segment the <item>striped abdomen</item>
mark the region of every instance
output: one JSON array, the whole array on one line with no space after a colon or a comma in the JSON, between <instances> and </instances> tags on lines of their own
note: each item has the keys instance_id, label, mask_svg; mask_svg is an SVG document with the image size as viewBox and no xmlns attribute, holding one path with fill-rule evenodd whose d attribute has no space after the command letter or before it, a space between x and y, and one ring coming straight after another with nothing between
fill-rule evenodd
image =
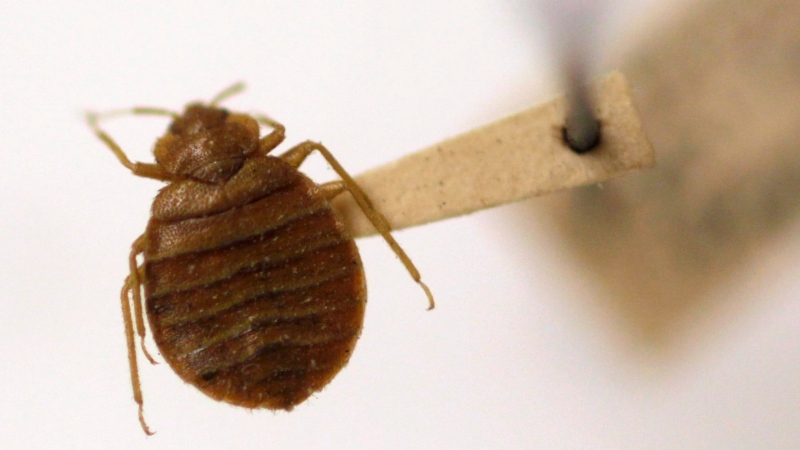
<instances>
[{"instance_id":1,"label":"striped abdomen","mask_svg":"<svg viewBox=\"0 0 800 450\"><path fill-rule=\"evenodd\" d=\"M211 397L241 406L288 410L325 386L348 361L362 326L366 297L363 271L357 249L326 200L319 193L315 184L284 161L270 156L249 159L239 172L222 186L190 181L175 182L162 190L153 204L153 215L146 230L145 271L145 291L147 312L154 339L164 357L179 376Z\"/></svg>"}]
</instances>

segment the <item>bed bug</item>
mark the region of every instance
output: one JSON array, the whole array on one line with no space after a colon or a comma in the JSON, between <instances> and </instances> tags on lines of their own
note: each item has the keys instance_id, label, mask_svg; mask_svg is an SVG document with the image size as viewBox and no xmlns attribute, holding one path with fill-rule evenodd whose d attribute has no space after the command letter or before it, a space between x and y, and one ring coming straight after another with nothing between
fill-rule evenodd
<instances>
[{"instance_id":1,"label":"bed bug","mask_svg":"<svg viewBox=\"0 0 800 450\"><path fill-rule=\"evenodd\" d=\"M410 259L391 236L388 222L373 206L363 191L323 145L308 140L275 157L268 154L285 140L285 127L269 117L231 112L217 105L244 88L241 82L221 92L208 103L192 103L180 114L159 108L135 108L102 114L86 114L91 129L134 175L167 182L155 198L146 230L133 244L129 259L129 275L124 282L121 299L133 393L143 431L151 435L143 415L143 400L138 371L134 328L141 340L142 352L151 363L156 363L145 348L145 311L152 337L164 359L182 379L213 399L242 407L289 410L326 386L348 361L362 328L366 299L364 272L357 247L328 201L347 190L428 296L430 310L434 299ZM166 133L154 144L155 163L131 162L116 142L99 125L100 120L125 114L162 115L173 118ZM342 180L317 185L297 169L314 150L321 154ZM260 137L261 125L272 130Z\"/></svg>"}]
</instances>

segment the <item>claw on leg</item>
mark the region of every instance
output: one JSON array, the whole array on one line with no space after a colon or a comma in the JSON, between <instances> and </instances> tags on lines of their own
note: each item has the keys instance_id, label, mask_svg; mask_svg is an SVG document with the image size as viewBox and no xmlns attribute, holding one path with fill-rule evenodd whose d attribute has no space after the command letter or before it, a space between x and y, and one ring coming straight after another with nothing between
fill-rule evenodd
<instances>
[{"instance_id":1,"label":"claw on leg","mask_svg":"<svg viewBox=\"0 0 800 450\"><path fill-rule=\"evenodd\" d=\"M150 430L145 421L143 413L143 405L139 404L138 412L138 416L140 424L143 430L146 434L146 435L151 436L155 434L155 432Z\"/></svg>"}]
</instances>

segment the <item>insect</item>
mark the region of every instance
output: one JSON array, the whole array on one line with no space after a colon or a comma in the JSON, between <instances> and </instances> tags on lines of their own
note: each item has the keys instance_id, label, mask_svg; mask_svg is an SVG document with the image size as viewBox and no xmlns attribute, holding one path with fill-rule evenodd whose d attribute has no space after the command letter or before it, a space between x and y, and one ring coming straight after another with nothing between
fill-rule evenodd
<instances>
[{"instance_id":1,"label":"insect","mask_svg":"<svg viewBox=\"0 0 800 450\"><path fill-rule=\"evenodd\" d=\"M102 114L87 113L87 121L94 132L132 174L168 183L155 197L146 231L134 241L129 258L130 273L123 285L121 298L132 386L141 425L146 434L152 434L144 419L134 329L141 340L142 352L151 363L156 363L145 348L145 311L152 337L165 360L182 379L214 399L242 407L289 410L326 386L348 361L362 328L366 299L365 279L359 252L328 200L348 191L427 295L430 309L434 308L433 296L410 259L391 236L389 225L357 184L323 145L308 140L275 157L268 154L285 139L285 127L269 117L231 112L217 105L245 88L240 82L221 92L207 104L190 103L181 114L158 108L135 108ZM154 144L155 163L131 162L117 143L99 125L100 120L126 114L171 116L172 120L166 133ZM296 169L314 150L321 154L342 180L318 185ZM261 124L272 130L260 137Z\"/></svg>"}]
</instances>

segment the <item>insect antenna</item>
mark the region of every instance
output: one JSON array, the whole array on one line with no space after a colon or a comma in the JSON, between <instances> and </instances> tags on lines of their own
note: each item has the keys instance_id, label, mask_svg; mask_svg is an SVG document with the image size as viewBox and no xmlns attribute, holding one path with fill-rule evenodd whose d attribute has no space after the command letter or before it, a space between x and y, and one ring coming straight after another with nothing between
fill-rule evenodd
<instances>
[{"instance_id":1,"label":"insect antenna","mask_svg":"<svg viewBox=\"0 0 800 450\"><path fill-rule=\"evenodd\" d=\"M246 88L246 84L243 82L238 82L225 89L218 94L209 102L209 106L216 107L220 103L225 100L241 92Z\"/></svg>"}]
</instances>

